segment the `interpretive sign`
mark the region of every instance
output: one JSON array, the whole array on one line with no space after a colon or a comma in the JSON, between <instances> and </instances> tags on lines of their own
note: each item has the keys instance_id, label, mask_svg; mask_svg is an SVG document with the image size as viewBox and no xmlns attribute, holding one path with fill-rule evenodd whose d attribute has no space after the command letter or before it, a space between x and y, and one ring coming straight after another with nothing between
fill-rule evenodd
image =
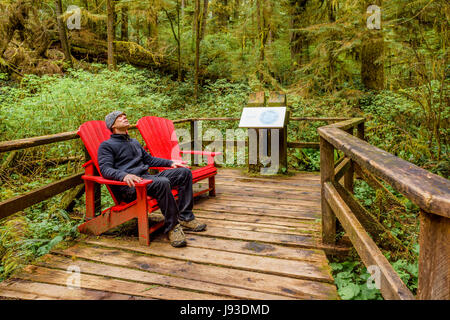
<instances>
[{"instance_id":1,"label":"interpretive sign","mask_svg":"<svg viewBox=\"0 0 450 320\"><path fill-rule=\"evenodd\" d=\"M277 128L281 129L285 126L286 118L286 107L247 107L242 109L243 111L240 120L239 127L244 128L263 128L268 129Z\"/></svg>"}]
</instances>

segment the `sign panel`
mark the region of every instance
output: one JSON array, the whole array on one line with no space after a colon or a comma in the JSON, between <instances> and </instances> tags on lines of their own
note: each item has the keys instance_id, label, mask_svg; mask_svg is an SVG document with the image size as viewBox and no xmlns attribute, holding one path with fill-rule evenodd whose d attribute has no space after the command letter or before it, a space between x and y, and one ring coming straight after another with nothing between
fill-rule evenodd
<instances>
[{"instance_id":1,"label":"sign panel","mask_svg":"<svg viewBox=\"0 0 450 320\"><path fill-rule=\"evenodd\" d=\"M244 128L283 128L285 124L286 114L286 107L248 107L244 108L240 119L239 127Z\"/></svg>"}]
</instances>

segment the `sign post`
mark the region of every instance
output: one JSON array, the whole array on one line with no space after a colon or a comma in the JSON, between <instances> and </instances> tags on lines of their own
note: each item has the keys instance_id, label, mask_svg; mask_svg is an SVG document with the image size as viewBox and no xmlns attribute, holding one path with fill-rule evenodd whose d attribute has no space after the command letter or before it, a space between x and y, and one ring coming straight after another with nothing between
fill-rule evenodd
<instances>
[{"instance_id":1,"label":"sign post","mask_svg":"<svg viewBox=\"0 0 450 320\"><path fill-rule=\"evenodd\" d=\"M239 128L248 128L248 162L249 172L261 174L274 174L287 173L287 124L289 115L286 104L286 95L281 93L271 92L267 101L262 91L251 95L248 105L250 106L243 109L239 125Z\"/></svg>"}]
</instances>

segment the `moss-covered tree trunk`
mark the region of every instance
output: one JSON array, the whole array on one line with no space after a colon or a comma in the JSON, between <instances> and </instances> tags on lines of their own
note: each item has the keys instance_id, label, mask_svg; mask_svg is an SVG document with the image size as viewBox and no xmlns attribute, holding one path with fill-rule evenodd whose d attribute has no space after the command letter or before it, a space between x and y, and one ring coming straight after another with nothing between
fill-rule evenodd
<instances>
[{"instance_id":1,"label":"moss-covered tree trunk","mask_svg":"<svg viewBox=\"0 0 450 320\"><path fill-rule=\"evenodd\" d=\"M107 56L108 56L107 60L108 68L111 69L115 69L114 48L114 4L113 0L107 0Z\"/></svg>"},{"instance_id":2,"label":"moss-covered tree trunk","mask_svg":"<svg viewBox=\"0 0 450 320\"><path fill-rule=\"evenodd\" d=\"M369 29L368 26L367 19L371 14L366 13L369 5L375 4L381 8L381 0L375 1L365 1L365 5L363 9L365 20L364 18L363 26L365 29L362 40L361 49L361 79L364 86L370 90L383 90L385 86L384 61L384 51L385 45L380 23L380 29ZM377 13L373 12L372 15Z\"/></svg>"},{"instance_id":3,"label":"moss-covered tree trunk","mask_svg":"<svg viewBox=\"0 0 450 320\"><path fill-rule=\"evenodd\" d=\"M302 63L302 52L306 43L304 33L296 30L299 29L304 25L302 22L303 15L305 11L308 0L289 0L290 22L290 27L292 31L290 31L290 41L289 43L290 47L291 59L299 65L303 64Z\"/></svg>"},{"instance_id":4,"label":"moss-covered tree trunk","mask_svg":"<svg viewBox=\"0 0 450 320\"><path fill-rule=\"evenodd\" d=\"M200 0L195 0L194 22L195 38L195 50L194 73L194 99L198 100L199 82L199 70L200 50L200 31L201 33L200 26L201 17L200 14L200 7L201 5Z\"/></svg>"},{"instance_id":5,"label":"moss-covered tree trunk","mask_svg":"<svg viewBox=\"0 0 450 320\"><path fill-rule=\"evenodd\" d=\"M69 43L68 40L65 25L63 20L61 16L63 11L62 8L62 1L60 0L55 0L56 15L59 37L61 44L65 56L65 60L71 67L72 65L72 61Z\"/></svg>"},{"instance_id":6,"label":"moss-covered tree trunk","mask_svg":"<svg viewBox=\"0 0 450 320\"><path fill-rule=\"evenodd\" d=\"M128 41L129 37L128 32L128 18L129 20L128 13L128 7L127 5L123 5L121 9L121 41Z\"/></svg>"}]
</instances>

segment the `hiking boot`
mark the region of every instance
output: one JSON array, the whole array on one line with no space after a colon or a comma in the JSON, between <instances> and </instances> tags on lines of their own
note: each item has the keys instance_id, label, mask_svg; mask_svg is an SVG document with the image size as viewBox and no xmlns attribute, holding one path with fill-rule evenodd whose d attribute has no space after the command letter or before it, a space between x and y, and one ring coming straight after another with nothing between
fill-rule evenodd
<instances>
[{"instance_id":1,"label":"hiking boot","mask_svg":"<svg viewBox=\"0 0 450 320\"><path fill-rule=\"evenodd\" d=\"M156 212L154 212L148 215L149 224L150 223L157 223L161 222L165 220L165 216L164 218L163 214Z\"/></svg>"},{"instance_id":2,"label":"hiking boot","mask_svg":"<svg viewBox=\"0 0 450 320\"><path fill-rule=\"evenodd\" d=\"M173 229L168 232L168 237L170 242L173 247L181 247L186 246L186 238L184 233L179 223Z\"/></svg>"},{"instance_id":3,"label":"hiking boot","mask_svg":"<svg viewBox=\"0 0 450 320\"><path fill-rule=\"evenodd\" d=\"M203 223L197 222L199 221L194 218L194 220L188 221L179 221L182 227L190 231L197 232L203 231L206 230L207 225Z\"/></svg>"}]
</instances>

